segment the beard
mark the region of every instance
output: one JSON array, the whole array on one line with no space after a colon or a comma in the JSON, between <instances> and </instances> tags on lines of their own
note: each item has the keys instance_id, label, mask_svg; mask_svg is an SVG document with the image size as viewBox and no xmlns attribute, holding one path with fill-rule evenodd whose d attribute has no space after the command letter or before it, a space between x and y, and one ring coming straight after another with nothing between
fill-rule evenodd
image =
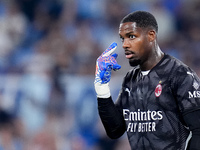
<instances>
[{"instance_id":1,"label":"beard","mask_svg":"<svg viewBox=\"0 0 200 150\"><path fill-rule=\"evenodd\" d=\"M129 62L130 66L134 67L140 65L141 61L140 59L129 59Z\"/></svg>"}]
</instances>

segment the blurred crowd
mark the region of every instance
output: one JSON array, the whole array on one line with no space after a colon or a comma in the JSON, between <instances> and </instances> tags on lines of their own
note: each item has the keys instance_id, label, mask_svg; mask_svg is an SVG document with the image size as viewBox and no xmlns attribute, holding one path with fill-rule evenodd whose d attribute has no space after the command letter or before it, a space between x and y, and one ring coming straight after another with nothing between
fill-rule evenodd
<instances>
[{"instance_id":1,"label":"blurred crowd","mask_svg":"<svg viewBox=\"0 0 200 150\"><path fill-rule=\"evenodd\" d=\"M176 57L188 65L200 75L200 65L199 61L200 55L200 0L135 0L92 0L1 0L0 3L0 150L123 150L131 150L125 135L117 140L112 140L108 139L98 116L96 101L96 97L93 87L96 58L114 41L118 43L118 47L116 51L119 55L118 62L123 68L116 73L113 73L114 82L110 84L117 88L115 94L120 87L122 78L130 68L124 54L118 34L119 23L124 16L133 11L140 10L145 10L150 12L155 15L159 25L158 39L160 47L163 51Z\"/></svg>"}]
</instances>

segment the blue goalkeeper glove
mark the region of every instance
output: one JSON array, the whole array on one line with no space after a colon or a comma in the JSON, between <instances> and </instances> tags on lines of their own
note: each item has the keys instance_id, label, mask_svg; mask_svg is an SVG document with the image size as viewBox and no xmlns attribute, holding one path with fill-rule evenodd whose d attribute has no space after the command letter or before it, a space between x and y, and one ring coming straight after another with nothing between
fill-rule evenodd
<instances>
[{"instance_id":1,"label":"blue goalkeeper glove","mask_svg":"<svg viewBox=\"0 0 200 150\"><path fill-rule=\"evenodd\" d=\"M122 67L117 63L116 59L118 55L116 53L112 54L115 50L117 47L117 43L112 43L98 58L96 62L96 66L95 79L94 83L95 85L95 89L97 93L97 96L100 97L105 98L110 96L110 92L108 84L110 80L111 76L111 71L113 70L115 71L120 69Z\"/></svg>"}]
</instances>

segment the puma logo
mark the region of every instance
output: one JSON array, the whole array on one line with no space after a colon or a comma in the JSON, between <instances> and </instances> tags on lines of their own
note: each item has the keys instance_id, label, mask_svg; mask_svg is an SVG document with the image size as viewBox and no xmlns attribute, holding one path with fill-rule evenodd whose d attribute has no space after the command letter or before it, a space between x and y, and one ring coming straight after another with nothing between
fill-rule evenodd
<instances>
[{"instance_id":1,"label":"puma logo","mask_svg":"<svg viewBox=\"0 0 200 150\"><path fill-rule=\"evenodd\" d=\"M129 97L130 95L130 91L127 87L125 90L127 92L128 92Z\"/></svg>"},{"instance_id":2,"label":"puma logo","mask_svg":"<svg viewBox=\"0 0 200 150\"><path fill-rule=\"evenodd\" d=\"M187 74L192 76L194 79L194 74L190 72L187 72Z\"/></svg>"}]
</instances>

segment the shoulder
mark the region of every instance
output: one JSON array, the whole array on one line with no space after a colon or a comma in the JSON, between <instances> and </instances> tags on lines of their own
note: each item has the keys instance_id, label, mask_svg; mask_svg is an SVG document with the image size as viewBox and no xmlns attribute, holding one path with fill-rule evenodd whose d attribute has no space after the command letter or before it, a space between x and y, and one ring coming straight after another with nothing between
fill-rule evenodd
<instances>
[{"instance_id":1,"label":"shoulder","mask_svg":"<svg viewBox=\"0 0 200 150\"><path fill-rule=\"evenodd\" d=\"M137 66L133 68L127 72L123 80L123 85L127 84L128 83L132 80L135 80L133 79L137 77L140 70L140 68L141 67Z\"/></svg>"},{"instance_id":2,"label":"shoulder","mask_svg":"<svg viewBox=\"0 0 200 150\"><path fill-rule=\"evenodd\" d=\"M171 60L173 66L172 67L175 71L176 75L181 76L187 76L193 74L194 75L195 74L196 75L195 71L193 70L187 65L180 60L172 56L168 55L170 60Z\"/></svg>"},{"instance_id":3,"label":"shoulder","mask_svg":"<svg viewBox=\"0 0 200 150\"><path fill-rule=\"evenodd\" d=\"M196 83L200 84L200 81L198 76L194 70L193 70L187 65L180 60L172 56L168 55L169 63L171 67L169 75L169 78L172 82L173 86L177 87L176 88L180 86L189 87L194 85L194 83Z\"/></svg>"},{"instance_id":4,"label":"shoulder","mask_svg":"<svg viewBox=\"0 0 200 150\"><path fill-rule=\"evenodd\" d=\"M125 77L125 79L129 79L133 77L133 76L137 76L138 72L139 73L140 68L141 67L137 66L128 71Z\"/></svg>"},{"instance_id":5,"label":"shoulder","mask_svg":"<svg viewBox=\"0 0 200 150\"><path fill-rule=\"evenodd\" d=\"M153 69L155 69L155 71L159 74L163 74L167 75L166 74L178 73L182 74L180 73L187 72L189 70L191 70L187 65L180 60L170 55L166 54L165 54L163 58Z\"/></svg>"}]
</instances>

